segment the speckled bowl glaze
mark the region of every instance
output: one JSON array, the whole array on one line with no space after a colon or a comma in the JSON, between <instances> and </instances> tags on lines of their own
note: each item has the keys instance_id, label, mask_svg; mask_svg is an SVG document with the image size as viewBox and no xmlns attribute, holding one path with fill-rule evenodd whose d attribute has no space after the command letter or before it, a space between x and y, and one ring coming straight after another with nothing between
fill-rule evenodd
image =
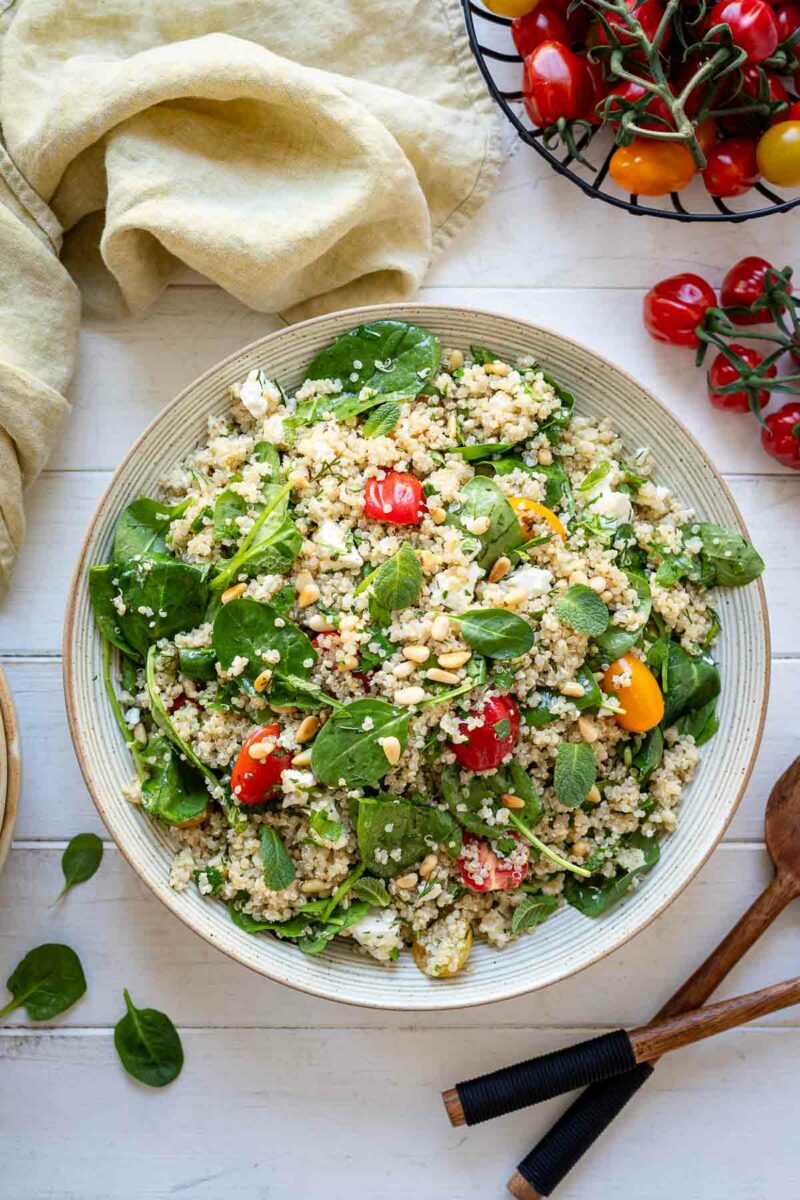
<instances>
[{"instance_id":1,"label":"speckled bowl glaze","mask_svg":"<svg viewBox=\"0 0 800 1200\"><path fill-rule=\"evenodd\" d=\"M398 964L384 967L341 944L319 957L310 957L269 936L251 936L233 926L223 905L203 899L193 887L179 894L169 888L170 835L125 800L121 791L133 770L101 685L101 640L92 620L87 587L87 567L106 560L116 519L124 506L142 493L153 494L166 471L205 439L206 418L227 408L227 387L258 366L291 390L300 384L308 361L335 338L363 321L397 317L435 330L445 346L489 345L503 356L532 355L576 395L578 414L612 418L630 447L651 446L658 461L658 479L674 488L703 518L743 528L742 520L728 489L698 443L659 401L622 370L563 336L507 316L455 307L408 304L365 308L317 318L260 339L208 371L175 399L141 436L118 468L90 524L76 569L66 619L64 649L66 699L72 734L85 780L103 820L128 861L156 896L190 928L238 961L271 978L310 993L363 1006L403 1010L450 1009L500 1000L546 986L580 970L615 950L654 919L690 881L719 841L735 810L750 775L763 724L769 680L769 632L762 584L719 594L723 632L718 645L723 681L719 734L702 751L701 765L683 800L680 829L664 843L661 863L642 885L606 917L593 922L567 907L534 933L499 950L477 943L467 969L451 981L430 981L406 954Z\"/></svg>"},{"instance_id":2,"label":"speckled bowl glaze","mask_svg":"<svg viewBox=\"0 0 800 1200\"><path fill-rule=\"evenodd\" d=\"M20 782L20 758L18 733L14 708L6 677L0 667L0 872L3 869L11 844L17 813Z\"/></svg>"}]
</instances>

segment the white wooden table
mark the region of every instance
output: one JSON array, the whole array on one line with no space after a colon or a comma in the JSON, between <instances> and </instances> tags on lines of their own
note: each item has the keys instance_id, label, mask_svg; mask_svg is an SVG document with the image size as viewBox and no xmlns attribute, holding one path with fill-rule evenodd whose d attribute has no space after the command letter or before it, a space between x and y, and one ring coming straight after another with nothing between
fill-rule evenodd
<instances>
[{"instance_id":1,"label":"white wooden table","mask_svg":"<svg viewBox=\"0 0 800 1200\"><path fill-rule=\"evenodd\" d=\"M773 634L773 687L765 736L752 782L726 839L694 883L657 922L622 950L579 976L530 997L458 1013L415 1015L363 1011L297 994L250 973L218 953L181 925L148 893L110 843L100 873L55 908L47 907L60 888L59 859L67 838L84 829L104 832L81 780L70 744L61 691L60 632L67 586L84 528L111 471L136 434L181 387L222 356L279 325L193 278L170 288L149 320L108 324L86 320L71 423L57 454L29 497L30 530L11 596L0 616L0 650L17 703L23 737L24 779L17 839L0 884L0 980L30 948L46 940L66 941L80 953L88 978L87 997L49 1028L16 1014L0 1028L0 1195L19 1200L217 1200L286 1200L304 1196L499 1200L514 1165L563 1107L563 1100L469 1131L448 1128L438 1090L464 1076L625 1023L642 1023L708 951L764 886L770 870L762 842L762 808L773 780L798 750L800 683L800 480L762 454L752 419L712 411L689 354L657 346L644 334L639 316L643 293L657 278L691 268L718 283L727 266L747 252L800 266L797 216L776 217L744 226L698 227L632 217L586 199L521 146L506 165L496 193L481 215L432 270L422 298L496 309L559 329L602 351L641 378L689 425L727 476L767 566L766 580ZM793 1010L673 1056L558 1193L565 1200L611 1195L632 1200L754 1200L797 1195L800 1177L796 1127L800 1066L800 1014ZM122 1011L123 985L140 1005L164 1009L180 1027L187 1058L180 1080L164 1093L152 1093L127 1078L116 1060L111 1032ZM796 973L800 908L789 909L719 994L731 995Z\"/></svg>"}]
</instances>

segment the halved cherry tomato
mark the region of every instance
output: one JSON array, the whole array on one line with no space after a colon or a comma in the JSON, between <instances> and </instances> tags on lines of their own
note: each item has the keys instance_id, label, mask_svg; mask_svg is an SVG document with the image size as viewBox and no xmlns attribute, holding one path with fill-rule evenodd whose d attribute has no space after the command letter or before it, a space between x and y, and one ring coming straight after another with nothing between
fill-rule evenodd
<instances>
[{"instance_id":1,"label":"halved cherry tomato","mask_svg":"<svg viewBox=\"0 0 800 1200\"><path fill-rule=\"evenodd\" d=\"M497 769L518 741L520 725L519 711L515 702L510 696L495 696L488 700L479 714L472 714L481 718L481 724L472 728L465 722L460 723L459 732L469 739L465 743L453 743L451 747L459 765L465 769L478 772Z\"/></svg>"},{"instance_id":2,"label":"halved cherry tomato","mask_svg":"<svg viewBox=\"0 0 800 1200\"><path fill-rule=\"evenodd\" d=\"M411 474L389 471L383 479L369 478L365 488L365 514L368 518L390 524L405 525L420 525L425 508L422 486L419 480Z\"/></svg>"},{"instance_id":3,"label":"halved cherry tomato","mask_svg":"<svg viewBox=\"0 0 800 1200\"><path fill-rule=\"evenodd\" d=\"M765 418L766 428L762 428L761 435L762 446L771 456L784 465L796 470L800 469L800 402L792 401Z\"/></svg>"},{"instance_id":4,"label":"halved cherry tomato","mask_svg":"<svg viewBox=\"0 0 800 1200\"><path fill-rule=\"evenodd\" d=\"M740 378L739 372L721 351L715 357L709 371L708 397L712 406L721 410L733 412L750 412L747 392L721 393L716 390L720 387L736 383ZM729 349L737 354L752 368L757 367L764 357L750 347L730 342ZM762 408L769 402L770 394L767 390L760 390L759 395L759 403ZM774 365L765 372L769 378L775 377L777 371Z\"/></svg>"},{"instance_id":5,"label":"halved cherry tomato","mask_svg":"<svg viewBox=\"0 0 800 1200\"><path fill-rule=\"evenodd\" d=\"M512 36L518 52L524 58L531 54L543 41L555 41L566 45L572 40L569 29L564 5L555 0L540 0L535 8L523 16L516 18L512 23Z\"/></svg>"},{"instance_id":6,"label":"halved cherry tomato","mask_svg":"<svg viewBox=\"0 0 800 1200\"><path fill-rule=\"evenodd\" d=\"M778 46L778 26L772 8L763 0L721 0L713 8L706 19L706 28L710 29L723 23L729 26L734 44L745 51L749 63L759 63L770 57Z\"/></svg>"},{"instance_id":7,"label":"halved cherry tomato","mask_svg":"<svg viewBox=\"0 0 800 1200\"><path fill-rule=\"evenodd\" d=\"M568 46L556 41L544 41L524 60L523 89L524 104L530 118L537 127L548 128L560 119L571 120L578 118L584 113L591 95L591 86L585 61L578 57Z\"/></svg>"},{"instance_id":8,"label":"halved cherry tomato","mask_svg":"<svg viewBox=\"0 0 800 1200\"><path fill-rule=\"evenodd\" d=\"M513 496L509 498L509 503L516 513L524 533L529 533L533 518L538 518L545 521L562 540L566 542L567 536L565 528L557 515L553 510L541 503L522 497Z\"/></svg>"},{"instance_id":9,"label":"halved cherry tomato","mask_svg":"<svg viewBox=\"0 0 800 1200\"><path fill-rule=\"evenodd\" d=\"M726 274L721 285L720 298L721 305L727 308L731 306L749 307L764 295L764 280L766 272L774 269L768 261L758 256L747 256L732 266ZM771 320L769 312L764 309L755 313L740 313L732 312L728 314L731 321L738 326L762 324ZM794 290L789 284L788 291Z\"/></svg>"},{"instance_id":10,"label":"halved cherry tomato","mask_svg":"<svg viewBox=\"0 0 800 1200\"><path fill-rule=\"evenodd\" d=\"M670 112L664 101L657 95L649 92L650 98L637 120L637 124L644 128L651 128L663 130L674 128ZM648 89L632 80L625 80L611 85L609 94L635 105L648 95ZM625 105L612 101L608 107L611 127L617 128L619 124L619 116L626 111ZM648 120L648 115L658 118L662 120Z\"/></svg>"},{"instance_id":11,"label":"halved cherry tomato","mask_svg":"<svg viewBox=\"0 0 800 1200\"><path fill-rule=\"evenodd\" d=\"M682 273L659 281L645 296L643 310L644 325L654 339L667 344L697 348L699 343L695 330L702 322L708 309L717 303L716 295L710 285L699 276L691 273Z\"/></svg>"},{"instance_id":12,"label":"halved cherry tomato","mask_svg":"<svg viewBox=\"0 0 800 1200\"><path fill-rule=\"evenodd\" d=\"M770 183L781 186L792 187L800 185L800 120L789 120L777 123L765 132L758 143L757 154L759 168L764 178Z\"/></svg>"},{"instance_id":13,"label":"halved cherry tomato","mask_svg":"<svg viewBox=\"0 0 800 1200\"><path fill-rule=\"evenodd\" d=\"M503 838L512 837L517 846L509 857L501 857L488 840L467 832L463 836L463 848L457 863L463 883L472 890L482 893L519 887L528 871L529 851L527 843L516 833L501 833Z\"/></svg>"},{"instance_id":14,"label":"halved cherry tomato","mask_svg":"<svg viewBox=\"0 0 800 1200\"><path fill-rule=\"evenodd\" d=\"M604 692L617 694L624 713L615 714L618 724L630 732L642 733L654 728L663 718L665 709L663 695L655 678L647 666L639 659L630 654L620 658L608 667L600 684ZM622 685L615 683L615 677L630 676L629 682Z\"/></svg>"},{"instance_id":15,"label":"halved cherry tomato","mask_svg":"<svg viewBox=\"0 0 800 1200\"><path fill-rule=\"evenodd\" d=\"M274 724L257 730L246 739L239 753L231 775L231 788L237 803L245 805L261 804L274 798L280 793L282 772L290 767L291 756L288 752L275 748L264 758L252 758L249 752L251 747L260 743L274 741L281 733L280 725Z\"/></svg>"},{"instance_id":16,"label":"halved cherry tomato","mask_svg":"<svg viewBox=\"0 0 800 1200\"><path fill-rule=\"evenodd\" d=\"M486 8L492 12L499 15L515 18L522 16L534 9L540 0L484 0Z\"/></svg>"},{"instance_id":17,"label":"halved cherry tomato","mask_svg":"<svg viewBox=\"0 0 800 1200\"><path fill-rule=\"evenodd\" d=\"M637 20L648 37L652 39L664 14L664 6L660 0L625 0L626 7ZM604 16L607 23L620 43L624 45L632 43L634 39L626 18L620 13L606 11ZM609 37L601 21L593 30L593 44L609 44ZM665 50L671 38L671 25L666 30L661 49Z\"/></svg>"},{"instance_id":18,"label":"halved cherry tomato","mask_svg":"<svg viewBox=\"0 0 800 1200\"><path fill-rule=\"evenodd\" d=\"M720 197L732 197L740 195L751 189L760 177L756 156L756 140L748 137L732 137L716 144L708 151L707 164L703 171L703 181L710 195Z\"/></svg>"},{"instance_id":19,"label":"halved cherry tomato","mask_svg":"<svg viewBox=\"0 0 800 1200\"><path fill-rule=\"evenodd\" d=\"M646 196L658 196L683 190L691 181L697 171L697 167L687 146L680 142L658 141L643 136L634 138L630 145L617 147L611 159L609 173L615 183L630 194Z\"/></svg>"}]
</instances>

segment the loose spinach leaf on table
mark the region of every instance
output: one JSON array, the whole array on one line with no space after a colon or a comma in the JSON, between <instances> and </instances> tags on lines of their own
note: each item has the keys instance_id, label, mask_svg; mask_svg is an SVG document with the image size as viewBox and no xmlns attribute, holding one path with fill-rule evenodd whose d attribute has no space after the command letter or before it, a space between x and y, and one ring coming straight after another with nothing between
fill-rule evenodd
<instances>
[{"instance_id":1,"label":"loose spinach leaf on table","mask_svg":"<svg viewBox=\"0 0 800 1200\"><path fill-rule=\"evenodd\" d=\"M302 680L306 679L317 660L317 653L309 638L300 628L277 612L270 604L247 598L241 598L230 601L219 609L213 623L213 640L216 657L224 670L228 670L239 655L249 659L242 675L253 682L268 665L277 676L295 676ZM276 650L280 656L277 662L267 662L263 655Z\"/></svg>"},{"instance_id":2,"label":"loose spinach leaf on table","mask_svg":"<svg viewBox=\"0 0 800 1200\"><path fill-rule=\"evenodd\" d=\"M643 635L646 622L652 609L652 594L648 580L642 575L630 571L626 572L630 586L636 591L639 600L637 611L645 618L636 631L629 631L609 623L605 631L593 638L602 656L609 661L614 661L629 650L640 641Z\"/></svg>"},{"instance_id":3,"label":"loose spinach leaf on table","mask_svg":"<svg viewBox=\"0 0 800 1200\"><path fill-rule=\"evenodd\" d=\"M379 606L389 612L405 608L414 604L418 598L423 584L423 576L418 555L410 545L404 543L396 553L378 567L364 582L371 585L372 595Z\"/></svg>"},{"instance_id":4,"label":"loose spinach leaf on table","mask_svg":"<svg viewBox=\"0 0 800 1200\"><path fill-rule=\"evenodd\" d=\"M744 586L759 576L764 568L763 560L753 547L740 533L709 522L699 524L699 534L703 544L701 554L705 569L705 581L708 586L733 587Z\"/></svg>"},{"instance_id":5,"label":"loose spinach leaf on table","mask_svg":"<svg viewBox=\"0 0 800 1200\"><path fill-rule=\"evenodd\" d=\"M337 787L342 779L349 788L375 786L392 768L378 739L395 736L400 742L402 750L406 749L411 710L377 699L366 698L352 702L333 714L317 736L313 744L311 768L317 781L323 785Z\"/></svg>"},{"instance_id":6,"label":"loose spinach leaf on table","mask_svg":"<svg viewBox=\"0 0 800 1200\"><path fill-rule=\"evenodd\" d=\"M499 660L509 660L522 656L530 650L534 642L534 631L526 620L503 609L490 608L473 610L451 618L458 623L460 632L467 644L482 655Z\"/></svg>"},{"instance_id":7,"label":"loose spinach leaf on table","mask_svg":"<svg viewBox=\"0 0 800 1200\"><path fill-rule=\"evenodd\" d=\"M390 896L386 885L382 879L364 876L355 882L352 888L352 893L360 900L367 901L372 907L387 907L390 902Z\"/></svg>"},{"instance_id":8,"label":"loose spinach leaf on table","mask_svg":"<svg viewBox=\"0 0 800 1200\"><path fill-rule=\"evenodd\" d=\"M165 1014L153 1009L137 1009L133 1003L129 993L126 988L123 992L127 1011L115 1027L114 1044L123 1067L134 1078L150 1087L158 1088L169 1085L179 1074L185 1061L180 1037L171 1020Z\"/></svg>"},{"instance_id":9,"label":"loose spinach leaf on table","mask_svg":"<svg viewBox=\"0 0 800 1200\"><path fill-rule=\"evenodd\" d=\"M607 629L610 617L609 610L594 590L583 584L575 584L562 594L554 606L555 613L561 622L578 631L596 638Z\"/></svg>"},{"instance_id":10,"label":"loose spinach leaf on table","mask_svg":"<svg viewBox=\"0 0 800 1200\"><path fill-rule=\"evenodd\" d=\"M189 506L189 500L170 506L147 497L140 497L126 508L119 517L115 530L112 558L112 562L120 566L127 566L137 555L146 559L165 558L172 559L172 554L167 545L166 538L171 523L183 515Z\"/></svg>"},{"instance_id":11,"label":"loose spinach leaf on table","mask_svg":"<svg viewBox=\"0 0 800 1200\"><path fill-rule=\"evenodd\" d=\"M475 476L462 489L463 501L455 501L449 506L446 523L460 528L468 537L477 537L481 548L476 560L479 566L488 571L498 558L519 547L523 540L522 531L516 515L502 491L491 479L481 476ZM485 517L489 519L489 529L478 536L471 533L466 524Z\"/></svg>"},{"instance_id":12,"label":"loose spinach leaf on table","mask_svg":"<svg viewBox=\"0 0 800 1200\"><path fill-rule=\"evenodd\" d=\"M565 881L564 894L568 903L586 916L594 918L603 914L615 905L630 888L635 878L651 869L659 861L660 851L658 840L654 837L649 838L640 833L632 833L623 840L627 848L638 849L643 852L644 860L641 866L629 871L620 870L614 877L594 876L589 880L580 880L570 877Z\"/></svg>"},{"instance_id":13,"label":"loose spinach leaf on table","mask_svg":"<svg viewBox=\"0 0 800 1200\"><path fill-rule=\"evenodd\" d=\"M558 899L554 896L539 894L527 895L513 910L511 928L514 933L525 931L544 921L558 909Z\"/></svg>"},{"instance_id":14,"label":"loose spinach leaf on table","mask_svg":"<svg viewBox=\"0 0 800 1200\"><path fill-rule=\"evenodd\" d=\"M706 653L694 657L676 643L670 642L664 669L665 681L665 711L663 722L665 727L672 725L686 713L703 707L719 695L721 684L719 670L711 657Z\"/></svg>"},{"instance_id":15,"label":"loose spinach leaf on table","mask_svg":"<svg viewBox=\"0 0 800 1200\"><path fill-rule=\"evenodd\" d=\"M267 888L273 891L282 891L293 882L296 876L296 869L294 863L278 833L270 825L261 825L260 837L261 843L261 859L264 881Z\"/></svg>"},{"instance_id":16,"label":"loose spinach leaf on table","mask_svg":"<svg viewBox=\"0 0 800 1200\"><path fill-rule=\"evenodd\" d=\"M103 845L101 840L95 833L84 833L73 836L62 855L61 863L65 884L57 899L58 901L75 885L89 880L99 868L103 855Z\"/></svg>"},{"instance_id":17,"label":"loose spinach leaf on table","mask_svg":"<svg viewBox=\"0 0 800 1200\"><path fill-rule=\"evenodd\" d=\"M92 566L88 573L88 581L89 597L95 620L103 637L128 657L137 659L142 656L129 644L123 633L119 613L113 602L119 591L118 583L113 580L118 580L119 570L112 563L102 566Z\"/></svg>"},{"instance_id":18,"label":"loose spinach leaf on table","mask_svg":"<svg viewBox=\"0 0 800 1200\"><path fill-rule=\"evenodd\" d=\"M21 961L7 981L6 987L14 997L0 1012L0 1019L23 1005L32 1020L48 1020L70 1008L86 991L86 981L79 958L71 948L62 944L48 943L31 950Z\"/></svg>"},{"instance_id":19,"label":"loose spinach leaf on table","mask_svg":"<svg viewBox=\"0 0 800 1200\"><path fill-rule=\"evenodd\" d=\"M216 679L216 654L213 649L203 648L186 648L180 647L178 651L178 669L180 674L195 681L210 681Z\"/></svg>"},{"instance_id":20,"label":"loose spinach leaf on table","mask_svg":"<svg viewBox=\"0 0 800 1200\"><path fill-rule=\"evenodd\" d=\"M156 559L131 563L116 570L119 588L126 610L118 619L119 628L125 641L143 658L149 647L163 638L169 638L176 633L194 628L203 621L207 604L208 592L204 569L182 562Z\"/></svg>"},{"instance_id":21,"label":"loose spinach leaf on table","mask_svg":"<svg viewBox=\"0 0 800 1200\"><path fill-rule=\"evenodd\" d=\"M154 734L140 755L149 772L149 776L142 784L142 805L149 814L168 825L176 825L199 816L208 806L210 797L202 775L188 763L182 761L174 751L171 741L163 734Z\"/></svg>"},{"instance_id":22,"label":"loose spinach leaf on table","mask_svg":"<svg viewBox=\"0 0 800 1200\"><path fill-rule=\"evenodd\" d=\"M559 802L566 807L573 808L583 803L596 778L596 758L590 745L584 742L576 743L562 741L559 745L554 775L554 786Z\"/></svg>"},{"instance_id":23,"label":"loose spinach leaf on table","mask_svg":"<svg viewBox=\"0 0 800 1200\"><path fill-rule=\"evenodd\" d=\"M444 848L450 857L455 858L460 851L462 842L460 829L451 815L434 807L389 795L359 799L357 826L357 835L360 858L374 875L384 878L391 878L439 847Z\"/></svg>"}]
</instances>

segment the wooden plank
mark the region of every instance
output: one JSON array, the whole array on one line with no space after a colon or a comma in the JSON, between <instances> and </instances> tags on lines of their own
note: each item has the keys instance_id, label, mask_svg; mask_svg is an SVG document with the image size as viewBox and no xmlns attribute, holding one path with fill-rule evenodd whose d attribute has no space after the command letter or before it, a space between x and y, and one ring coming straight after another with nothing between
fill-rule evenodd
<instances>
[{"instance_id":1,"label":"wooden plank","mask_svg":"<svg viewBox=\"0 0 800 1200\"><path fill-rule=\"evenodd\" d=\"M3 913L0 976L2 980L30 948L46 941L64 941L77 949L89 979L89 992L75 1008L56 1021L57 1026L108 1026L118 1019L120 988L128 986L169 1012L174 1020L184 1026L330 1027L494 1027L517 1024L557 1027L622 1023L632 1027L647 1020L729 929L768 881L770 868L762 848L748 843L722 846L693 883L657 921L617 953L578 976L533 995L457 1013L395 1014L353 1008L294 992L246 970L203 942L157 902L115 850L108 849L99 873L89 883L75 888L56 908L50 906L61 887L60 849L15 847L0 882L0 909ZM791 975L800 910L789 910L740 968L720 996L738 994ZM800 1012L792 1009L766 1019L770 1026L800 1026ZM17 1011L6 1024L29 1025L25 1014Z\"/></svg>"},{"instance_id":2,"label":"wooden plank","mask_svg":"<svg viewBox=\"0 0 800 1200\"><path fill-rule=\"evenodd\" d=\"M17 839L68 839L78 828L102 832L102 826L84 787L69 737L64 708L60 661L39 659L12 659L5 666L17 707L23 747L24 789L16 831ZM761 840L763 835L763 814L765 801L774 780L797 752L796 704L800 689L800 662L779 659L774 662L770 705L760 752L751 782L729 831L728 840ZM58 781L55 793L52 781Z\"/></svg>"},{"instance_id":3,"label":"wooden plank","mask_svg":"<svg viewBox=\"0 0 800 1200\"><path fill-rule=\"evenodd\" d=\"M484 1029L472 1031L467 1048L460 1030L365 1030L184 1031L186 1066L177 1083L156 1095L128 1078L117 1061L110 1032L64 1032L33 1036L8 1030L0 1035L0 1124L14 1134L3 1145L4 1192L18 1200L164 1200L168 1196L213 1200L225 1194L244 1200L324 1195L329 1200L349 1200L354 1194L405 1200L411 1192L423 1200L444 1196L473 1200L505 1196L504 1184L515 1165L565 1105L561 1099L470 1130L449 1128L439 1097L439 1089L466 1075L564 1044L564 1034L537 1030ZM664 1059L642 1093L558 1192L566 1200L594 1199L601 1179L604 1194L647 1200L711 1197L742 1200L794 1194L800 1175L794 1135L794 1108L785 1098L794 1094L800 1033L752 1029L735 1031ZM160 1000L141 985L133 993L142 1005Z\"/></svg>"}]
</instances>

